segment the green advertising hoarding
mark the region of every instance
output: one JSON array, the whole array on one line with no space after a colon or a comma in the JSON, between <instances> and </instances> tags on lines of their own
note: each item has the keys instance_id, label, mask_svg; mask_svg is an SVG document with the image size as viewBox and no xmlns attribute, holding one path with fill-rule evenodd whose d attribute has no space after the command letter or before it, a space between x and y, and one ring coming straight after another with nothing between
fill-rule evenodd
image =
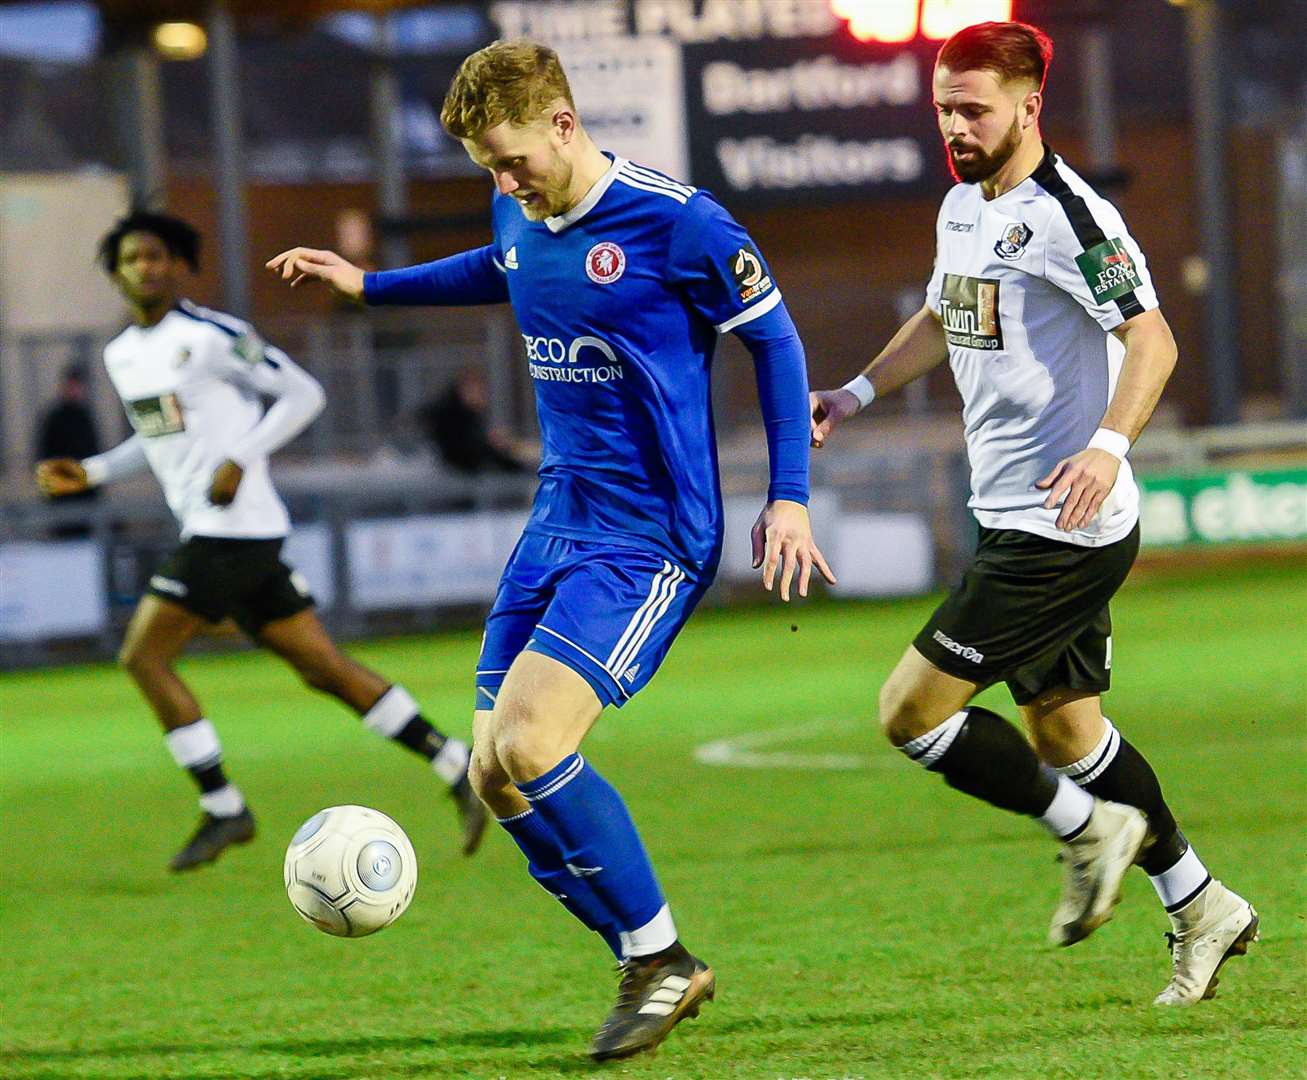
<instances>
[{"instance_id":1,"label":"green advertising hoarding","mask_svg":"<svg viewBox=\"0 0 1307 1080\"><path fill-rule=\"evenodd\" d=\"M1142 543L1149 546L1307 541L1307 469L1254 471L1235 470L1175 476L1140 476Z\"/></svg>"}]
</instances>

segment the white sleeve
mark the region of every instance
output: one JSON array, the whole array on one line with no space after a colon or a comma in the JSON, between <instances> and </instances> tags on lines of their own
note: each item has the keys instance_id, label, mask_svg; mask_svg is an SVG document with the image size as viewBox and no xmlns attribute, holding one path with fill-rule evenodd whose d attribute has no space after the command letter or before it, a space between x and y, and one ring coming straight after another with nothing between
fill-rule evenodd
<instances>
[{"instance_id":1,"label":"white sleeve","mask_svg":"<svg viewBox=\"0 0 1307 1080\"><path fill-rule=\"evenodd\" d=\"M89 486L96 487L143 472L149 466L141 436L135 433L123 442L104 452L81 461Z\"/></svg>"},{"instance_id":2,"label":"white sleeve","mask_svg":"<svg viewBox=\"0 0 1307 1080\"><path fill-rule=\"evenodd\" d=\"M230 453L230 459L243 468L251 461L271 454L288 443L321 413L325 405L325 393L318 381L293 362L282 350L266 344L252 329L232 340L229 353L222 358L222 373L234 383L275 400L258 424L243 437Z\"/></svg>"},{"instance_id":3,"label":"white sleeve","mask_svg":"<svg viewBox=\"0 0 1307 1080\"><path fill-rule=\"evenodd\" d=\"M1045 276L1048 281L1074 297L1105 331L1111 332L1128 319L1158 306L1158 301L1142 251L1126 229L1123 218L1113 205L1091 193L1084 193L1079 201L1084 211L1076 223L1067 212L1056 210L1050 215L1045 251Z\"/></svg>"}]
</instances>

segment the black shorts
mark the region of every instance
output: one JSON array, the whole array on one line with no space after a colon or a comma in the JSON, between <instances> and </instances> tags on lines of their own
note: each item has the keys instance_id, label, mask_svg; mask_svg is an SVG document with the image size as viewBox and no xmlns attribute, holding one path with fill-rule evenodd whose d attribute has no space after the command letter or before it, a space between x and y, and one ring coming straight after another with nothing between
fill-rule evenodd
<instances>
[{"instance_id":1,"label":"black shorts","mask_svg":"<svg viewBox=\"0 0 1307 1080\"><path fill-rule=\"evenodd\" d=\"M160 565L150 580L147 592L177 604L214 624L229 616L252 637L270 622L289 617L313 606L314 601L302 577L280 560L283 539L240 539L195 536L187 540Z\"/></svg>"},{"instance_id":2,"label":"black shorts","mask_svg":"<svg viewBox=\"0 0 1307 1080\"><path fill-rule=\"evenodd\" d=\"M1018 706L1028 703L1051 689L1068 689L1102 693L1110 688L1111 624L1108 603L1126 578L1139 550L1139 525L1129 535L1112 544L1093 548L1055 541L1023 531L981 528L977 553L959 586L940 604L913 642L915 649L947 674L984 685L1005 680Z\"/></svg>"}]
</instances>

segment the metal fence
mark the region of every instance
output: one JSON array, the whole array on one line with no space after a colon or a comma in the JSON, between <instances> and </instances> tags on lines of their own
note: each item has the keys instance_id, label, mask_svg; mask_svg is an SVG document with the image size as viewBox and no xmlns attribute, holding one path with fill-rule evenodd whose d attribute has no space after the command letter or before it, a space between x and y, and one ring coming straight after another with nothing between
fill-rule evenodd
<instances>
[{"instance_id":1,"label":"metal fence","mask_svg":"<svg viewBox=\"0 0 1307 1080\"><path fill-rule=\"evenodd\" d=\"M342 313L319 319L260 322L259 331L323 382L330 406L292 448L292 452L368 457L388 446L411 448L418 435L413 421L421 406L438 395L463 367L481 367L491 384L490 422L522 435L530 430L533 416L529 386L515 358L521 348L506 312L447 310L435 316L411 312ZM100 361L104 347L117 330L108 328L97 332L0 336L0 468L6 496L17 497L29 486L38 428L46 408L53 402L60 375L74 364L88 372L91 408L104 446L112 445L129 434L121 407Z\"/></svg>"}]
</instances>

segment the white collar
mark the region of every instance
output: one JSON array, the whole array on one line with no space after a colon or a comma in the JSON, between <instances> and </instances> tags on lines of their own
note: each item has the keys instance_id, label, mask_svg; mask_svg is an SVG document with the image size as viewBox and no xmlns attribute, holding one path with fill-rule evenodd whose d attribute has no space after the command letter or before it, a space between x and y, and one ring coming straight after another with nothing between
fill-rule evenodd
<instances>
[{"instance_id":1,"label":"white collar","mask_svg":"<svg viewBox=\"0 0 1307 1080\"><path fill-rule=\"evenodd\" d=\"M611 165L594 184L579 203L563 214L546 218L544 222L551 232L556 234L571 226L585 216L599 201L614 181L619 170L626 162L615 154Z\"/></svg>"}]
</instances>

